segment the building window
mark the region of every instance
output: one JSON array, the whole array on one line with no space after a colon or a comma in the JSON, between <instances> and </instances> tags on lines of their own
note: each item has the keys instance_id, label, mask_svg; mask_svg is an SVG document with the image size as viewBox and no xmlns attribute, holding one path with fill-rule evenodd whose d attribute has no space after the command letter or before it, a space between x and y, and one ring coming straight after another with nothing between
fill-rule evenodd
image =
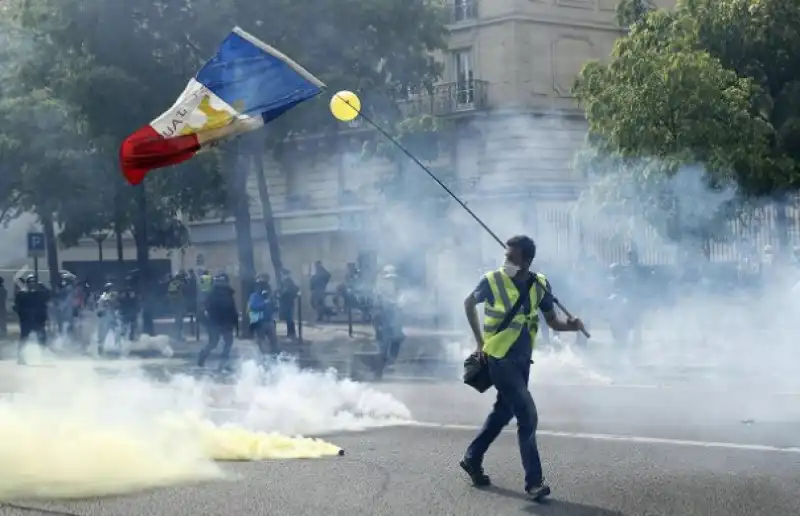
<instances>
[{"instance_id":1,"label":"building window","mask_svg":"<svg viewBox=\"0 0 800 516\"><path fill-rule=\"evenodd\" d=\"M472 53L471 49L454 51L453 55L455 78L456 100L457 106L468 106L474 104L474 78L472 58Z\"/></svg>"},{"instance_id":2,"label":"building window","mask_svg":"<svg viewBox=\"0 0 800 516\"><path fill-rule=\"evenodd\" d=\"M457 23L464 21L476 19L476 6L477 0L454 0L452 5L453 9L452 14L452 21Z\"/></svg>"}]
</instances>

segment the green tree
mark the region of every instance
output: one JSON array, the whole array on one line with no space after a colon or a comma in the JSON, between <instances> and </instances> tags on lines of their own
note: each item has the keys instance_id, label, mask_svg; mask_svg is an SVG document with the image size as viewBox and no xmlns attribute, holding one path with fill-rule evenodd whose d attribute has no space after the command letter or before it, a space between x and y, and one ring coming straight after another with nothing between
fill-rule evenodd
<instances>
[{"instance_id":1,"label":"green tree","mask_svg":"<svg viewBox=\"0 0 800 516\"><path fill-rule=\"evenodd\" d=\"M680 191L656 188L690 165L703 165L695 169L709 188L721 191L735 186L739 199L795 191L800 185L800 154L797 147L799 106L796 94L800 78L800 67L790 65L800 61L800 35L796 29L800 20L800 0L761 0L684 0L672 11L657 10L645 14L615 46L609 63L587 63L576 82L574 92L585 109L590 129L590 152L577 161L585 171L616 171L618 180L633 182L643 205L673 207L665 213L677 218L678 199L668 199L669 192L676 196ZM728 202L720 213L730 213Z\"/></svg>"},{"instance_id":2,"label":"green tree","mask_svg":"<svg viewBox=\"0 0 800 516\"><path fill-rule=\"evenodd\" d=\"M25 87L46 88L55 97L76 108L86 123L86 135L103 157L102 166L93 167L85 206L93 206L88 214L68 218L64 239L70 241L112 225L117 234L132 228L137 244L137 259L148 283L148 249L151 245L172 247L185 243L185 229L175 221L180 216L199 217L226 204L225 182L213 155L167 172L154 174L139 188L129 187L121 178L116 161L119 145L126 136L171 105L197 67L197 59L183 29L177 32L173 27L197 27L214 21L218 12L224 25L225 2L206 2L198 0L189 5L182 2L117 2L109 0L44 0L40 1L16 0L12 10L15 21L36 39L33 57L26 60L18 76ZM149 303L145 303L144 330L152 333L152 316Z\"/></svg>"},{"instance_id":3,"label":"green tree","mask_svg":"<svg viewBox=\"0 0 800 516\"><path fill-rule=\"evenodd\" d=\"M47 241L47 254L51 283L55 284L57 275L51 273L59 270L58 252L55 226L67 218L76 205L71 200L85 196L87 189L87 172L93 151L81 137L81 128L72 109L60 102L47 98L45 92L35 92L21 97L5 97L0 100L0 116L4 121L6 129L0 135L0 160L3 164L3 197L8 214L15 216L25 212L35 213L42 225Z\"/></svg>"}]
</instances>

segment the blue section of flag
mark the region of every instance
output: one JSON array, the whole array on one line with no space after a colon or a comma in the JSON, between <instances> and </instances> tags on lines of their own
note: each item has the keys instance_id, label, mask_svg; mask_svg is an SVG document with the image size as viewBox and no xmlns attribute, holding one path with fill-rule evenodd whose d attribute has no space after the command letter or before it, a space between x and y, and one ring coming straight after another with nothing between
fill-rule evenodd
<instances>
[{"instance_id":1,"label":"blue section of flag","mask_svg":"<svg viewBox=\"0 0 800 516\"><path fill-rule=\"evenodd\" d=\"M241 113L253 116L261 115L266 123L276 118L296 105L321 93L324 84L288 58L237 27L232 31L221 44L216 55L201 68L195 79L228 104L238 109Z\"/></svg>"}]
</instances>

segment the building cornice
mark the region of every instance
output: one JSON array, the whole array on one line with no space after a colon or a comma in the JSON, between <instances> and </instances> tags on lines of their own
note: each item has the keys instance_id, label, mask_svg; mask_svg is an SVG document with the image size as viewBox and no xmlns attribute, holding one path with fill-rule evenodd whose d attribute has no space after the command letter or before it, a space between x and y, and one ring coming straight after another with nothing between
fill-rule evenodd
<instances>
[{"instance_id":1,"label":"building cornice","mask_svg":"<svg viewBox=\"0 0 800 516\"><path fill-rule=\"evenodd\" d=\"M539 14L514 13L504 15L481 18L459 22L448 25L448 29L451 34L474 30L484 27L513 22L548 25L566 28L584 29L588 29L624 35L626 31L612 22L607 23L576 20L565 18L561 18Z\"/></svg>"}]
</instances>

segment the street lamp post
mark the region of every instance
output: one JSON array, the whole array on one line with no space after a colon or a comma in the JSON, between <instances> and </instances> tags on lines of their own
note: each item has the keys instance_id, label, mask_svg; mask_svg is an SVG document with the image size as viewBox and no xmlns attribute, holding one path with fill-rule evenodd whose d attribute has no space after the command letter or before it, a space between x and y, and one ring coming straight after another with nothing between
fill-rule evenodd
<instances>
[{"instance_id":1,"label":"street lamp post","mask_svg":"<svg viewBox=\"0 0 800 516\"><path fill-rule=\"evenodd\" d=\"M102 263L103 261L103 243L108 237L108 232L104 231L97 231L92 234L92 238L94 239L97 244L98 252L98 261Z\"/></svg>"}]
</instances>

